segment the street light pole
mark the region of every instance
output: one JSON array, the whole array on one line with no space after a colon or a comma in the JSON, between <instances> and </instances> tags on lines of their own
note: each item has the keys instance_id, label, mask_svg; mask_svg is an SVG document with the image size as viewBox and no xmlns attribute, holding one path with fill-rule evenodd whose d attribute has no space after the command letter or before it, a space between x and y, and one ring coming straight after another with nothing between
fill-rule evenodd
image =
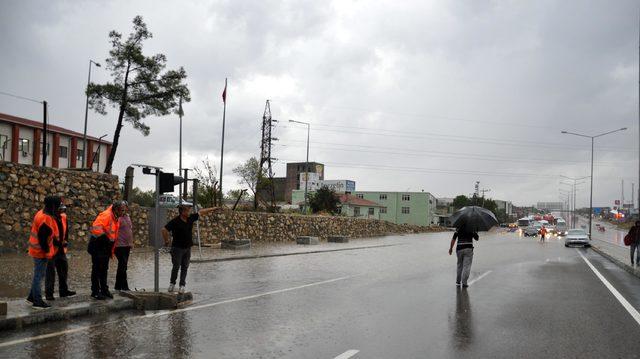
<instances>
[{"instance_id":1,"label":"street light pole","mask_svg":"<svg viewBox=\"0 0 640 359\"><path fill-rule=\"evenodd\" d=\"M591 138L591 163L590 198L589 223L589 236L591 236L592 230L593 201L593 180L594 158L594 139L600 137L620 131L628 130L624 127L619 129L618 129L592 136L576 133L565 131L561 131L561 133L566 134L587 138Z\"/></svg>"},{"instance_id":2,"label":"street light pole","mask_svg":"<svg viewBox=\"0 0 640 359\"><path fill-rule=\"evenodd\" d=\"M308 184L309 176L308 178L309 170L309 151L310 129L310 123L300 121L290 120L288 121L290 122L297 123L306 125L307 127L307 138L306 151L305 174L305 181L304 204L304 213L306 214L307 213L308 203L308 198L307 200L308 192Z\"/></svg>"},{"instance_id":3,"label":"street light pole","mask_svg":"<svg viewBox=\"0 0 640 359\"><path fill-rule=\"evenodd\" d=\"M86 95L85 114L84 124L83 141L83 155L82 160L83 162L81 166L83 169L88 162L86 150L87 148L87 131L88 109L88 94ZM93 62L98 68L102 66L98 63L94 62L93 60L89 60L89 67L88 76L87 89L90 83L91 73L91 66Z\"/></svg>"}]
</instances>

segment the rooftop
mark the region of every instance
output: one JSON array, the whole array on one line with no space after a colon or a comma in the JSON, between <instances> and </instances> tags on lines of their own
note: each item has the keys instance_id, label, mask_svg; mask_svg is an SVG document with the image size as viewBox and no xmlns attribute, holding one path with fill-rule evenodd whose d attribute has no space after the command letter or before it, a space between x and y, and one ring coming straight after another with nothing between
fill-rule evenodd
<instances>
[{"instance_id":1,"label":"rooftop","mask_svg":"<svg viewBox=\"0 0 640 359\"><path fill-rule=\"evenodd\" d=\"M4 122L13 123L28 127L35 128L43 128L43 123L39 121L30 120L25 118L18 117L3 113L0 113L0 122ZM82 133L77 132L54 125L48 124L47 129L49 131L70 136L79 137L83 137ZM105 144L111 144L111 142L99 139L95 137L87 135L87 139Z\"/></svg>"}]
</instances>

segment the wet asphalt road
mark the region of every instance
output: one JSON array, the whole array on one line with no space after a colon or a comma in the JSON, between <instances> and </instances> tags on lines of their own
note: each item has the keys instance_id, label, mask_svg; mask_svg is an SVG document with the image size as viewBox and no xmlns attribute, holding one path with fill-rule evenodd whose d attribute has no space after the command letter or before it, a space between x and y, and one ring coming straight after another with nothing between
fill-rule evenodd
<instances>
[{"instance_id":1,"label":"wet asphalt road","mask_svg":"<svg viewBox=\"0 0 640 359\"><path fill-rule=\"evenodd\" d=\"M0 333L0 357L93 357L100 358L115 357L289 358L334 358L350 350L358 350L353 358L628 358L640 357L640 326L588 266L579 253L587 258L633 307L640 308L640 279L633 277L590 250L565 248L562 241L552 240L543 245L532 239L519 238L514 234L485 234L476 247L470 288L463 290L455 288L455 256L447 256L450 233L385 238L384 242L400 244L392 247L215 263L192 264L188 284L197 302L183 311L150 313L145 316L130 313L45 325L16 332Z\"/></svg>"}]
</instances>

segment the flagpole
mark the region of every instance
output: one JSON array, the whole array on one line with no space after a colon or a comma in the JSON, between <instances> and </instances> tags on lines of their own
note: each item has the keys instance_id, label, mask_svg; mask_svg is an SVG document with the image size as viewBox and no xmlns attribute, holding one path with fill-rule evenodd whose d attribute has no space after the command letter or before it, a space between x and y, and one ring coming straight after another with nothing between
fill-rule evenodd
<instances>
[{"instance_id":1,"label":"flagpole","mask_svg":"<svg viewBox=\"0 0 640 359\"><path fill-rule=\"evenodd\" d=\"M178 176L182 176L182 114L182 97L180 97L179 100L179 127L180 125L179 132L179 167ZM182 204L182 198L183 194L182 191L182 187L183 186L179 185L179 204Z\"/></svg>"},{"instance_id":2,"label":"flagpole","mask_svg":"<svg viewBox=\"0 0 640 359\"><path fill-rule=\"evenodd\" d=\"M225 84L223 96L223 118L222 129L221 152L220 175L219 181L220 199L220 204L221 208L224 205L223 200L224 197L222 184L223 182L223 164L224 148L225 128L226 106L226 100L227 82L227 78L225 78Z\"/></svg>"}]
</instances>

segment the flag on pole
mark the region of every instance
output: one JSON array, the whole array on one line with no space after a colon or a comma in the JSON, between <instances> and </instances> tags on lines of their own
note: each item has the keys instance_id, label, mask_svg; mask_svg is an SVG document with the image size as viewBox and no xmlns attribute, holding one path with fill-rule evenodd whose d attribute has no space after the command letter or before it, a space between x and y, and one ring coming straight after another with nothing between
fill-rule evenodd
<instances>
[{"instance_id":1,"label":"flag on pole","mask_svg":"<svg viewBox=\"0 0 640 359\"><path fill-rule=\"evenodd\" d=\"M226 103L227 86L227 83L225 79L225 85L222 95L223 102Z\"/></svg>"}]
</instances>

